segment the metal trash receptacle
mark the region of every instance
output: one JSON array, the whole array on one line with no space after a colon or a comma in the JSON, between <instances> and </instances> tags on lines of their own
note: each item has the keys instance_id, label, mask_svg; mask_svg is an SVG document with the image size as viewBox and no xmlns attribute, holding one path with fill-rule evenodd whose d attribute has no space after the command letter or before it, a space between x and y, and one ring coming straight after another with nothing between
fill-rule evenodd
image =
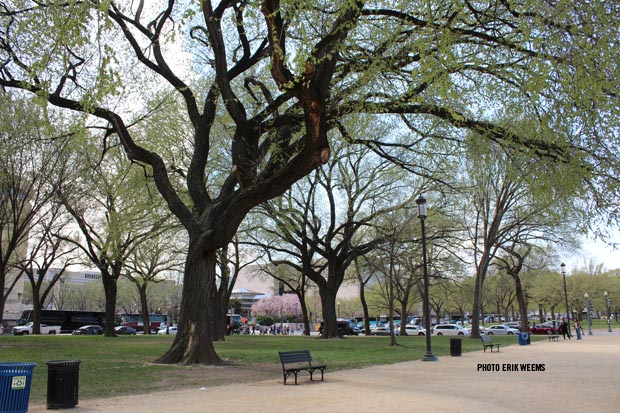
<instances>
[{"instance_id":1,"label":"metal trash receptacle","mask_svg":"<svg viewBox=\"0 0 620 413\"><path fill-rule=\"evenodd\" d=\"M27 412L28 408L33 370L37 363L25 362L0 362L0 413L23 413Z\"/></svg>"},{"instance_id":2,"label":"metal trash receptacle","mask_svg":"<svg viewBox=\"0 0 620 413\"><path fill-rule=\"evenodd\" d=\"M46 361L48 368L47 401L47 409L53 409L74 408L78 403L79 377L79 368L80 360L58 360L56 361Z\"/></svg>"},{"instance_id":3,"label":"metal trash receptacle","mask_svg":"<svg viewBox=\"0 0 620 413\"><path fill-rule=\"evenodd\" d=\"M450 341L450 355L453 356L461 356L462 352L462 340L459 338L451 338Z\"/></svg>"},{"instance_id":4,"label":"metal trash receptacle","mask_svg":"<svg viewBox=\"0 0 620 413\"><path fill-rule=\"evenodd\" d=\"M518 344L521 345L526 345L530 344L530 334L527 332L520 332L518 335Z\"/></svg>"}]
</instances>

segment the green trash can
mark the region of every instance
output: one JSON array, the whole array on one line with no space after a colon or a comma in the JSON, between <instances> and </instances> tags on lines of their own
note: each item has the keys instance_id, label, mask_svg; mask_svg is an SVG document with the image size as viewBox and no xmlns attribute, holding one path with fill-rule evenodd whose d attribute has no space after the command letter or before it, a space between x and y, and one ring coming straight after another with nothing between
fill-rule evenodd
<instances>
[{"instance_id":1,"label":"green trash can","mask_svg":"<svg viewBox=\"0 0 620 413\"><path fill-rule=\"evenodd\" d=\"M46 361L48 368L47 401L47 409L55 409L74 408L78 403L79 377L79 365L81 361L77 360L59 360L55 361Z\"/></svg>"},{"instance_id":2,"label":"green trash can","mask_svg":"<svg viewBox=\"0 0 620 413\"><path fill-rule=\"evenodd\" d=\"M33 370L37 363L23 362L0 362L0 413L23 413L27 412L28 408Z\"/></svg>"}]
</instances>

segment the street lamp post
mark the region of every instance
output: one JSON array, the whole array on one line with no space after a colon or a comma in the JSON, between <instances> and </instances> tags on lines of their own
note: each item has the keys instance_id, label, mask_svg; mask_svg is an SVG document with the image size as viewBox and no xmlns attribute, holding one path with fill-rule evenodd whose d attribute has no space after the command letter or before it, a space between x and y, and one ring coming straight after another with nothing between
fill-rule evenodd
<instances>
[{"instance_id":1,"label":"street lamp post","mask_svg":"<svg viewBox=\"0 0 620 413\"><path fill-rule=\"evenodd\" d=\"M611 325L611 319L610 306L610 302L608 298L608 293L606 290L604 293L606 304L607 312L607 316L608 332L612 332Z\"/></svg>"},{"instance_id":2,"label":"street lamp post","mask_svg":"<svg viewBox=\"0 0 620 413\"><path fill-rule=\"evenodd\" d=\"M566 313L568 328L568 334L570 338L571 329L570 331L570 329L571 319L569 311L568 300L567 296L566 275L566 267L565 263L562 262L560 266L561 266L561 270L563 278L564 296L565 299Z\"/></svg>"},{"instance_id":3,"label":"street lamp post","mask_svg":"<svg viewBox=\"0 0 620 413\"><path fill-rule=\"evenodd\" d=\"M591 310L592 306L591 300L589 299L589 295L587 292L583 294L586 299L587 305L586 311L587 309L588 326L589 330L588 331L588 335L593 335L592 330L592 323L590 315Z\"/></svg>"},{"instance_id":4,"label":"street lamp post","mask_svg":"<svg viewBox=\"0 0 620 413\"><path fill-rule=\"evenodd\" d=\"M429 290L429 285L427 263L426 243L425 236L425 219L427 215L426 210L426 199L421 196L419 196L416 200L418 211L418 216L421 220L422 242L423 263L424 283L424 291L423 302L425 317L424 317L426 333L425 335L426 343L426 352L423 357L422 361L438 361L437 357L432 353L431 344L431 332Z\"/></svg>"}]
</instances>

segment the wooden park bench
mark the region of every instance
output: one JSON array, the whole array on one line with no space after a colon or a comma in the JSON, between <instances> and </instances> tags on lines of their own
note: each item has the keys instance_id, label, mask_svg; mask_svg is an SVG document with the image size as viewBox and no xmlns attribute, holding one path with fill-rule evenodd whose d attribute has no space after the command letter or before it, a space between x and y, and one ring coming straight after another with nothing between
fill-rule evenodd
<instances>
[{"instance_id":1,"label":"wooden park bench","mask_svg":"<svg viewBox=\"0 0 620 413\"><path fill-rule=\"evenodd\" d=\"M559 335L558 334L554 334L550 331L547 331L548 336L548 340L551 341L558 341L559 337Z\"/></svg>"},{"instance_id":2,"label":"wooden park bench","mask_svg":"<svg viewBox=\"0 0 620 413\"><path fill-rule=\"evenodd\" d=\"M308 371L310 374L310 380L313 381L313 374L316 370L320 370L321 374L321 381L323 381L324 371L327 367L326 365L318 365L312 364L312 357L309 350L299 350L295 351L288 351L278 352L280 360L282 365L284 382L283 384L286 384L287 379L292 373L295 378L295 385L297 385L297 376L300 371Z\"/></svg>"},{"instance_id":3,"label":"wooden park bench","mask_svg":"<svg viewBox=\"0 0 620 413\"><path fill-rule=\"evenodd\" d=\"M499 348L501 345L501 343L492 343L491 337L490 336L482 335L481 338L483 345L484 352L486 352L486 349L489 348L491 349L491 352L493 352L493 348L495 347L499 353Z\"/></svg>"}]
</instances>

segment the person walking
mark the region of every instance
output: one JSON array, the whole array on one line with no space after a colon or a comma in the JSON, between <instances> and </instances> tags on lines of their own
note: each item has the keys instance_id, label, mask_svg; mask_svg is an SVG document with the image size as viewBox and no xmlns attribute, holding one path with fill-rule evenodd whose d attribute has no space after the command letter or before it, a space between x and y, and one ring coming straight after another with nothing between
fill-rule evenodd
<instances>
[{"instance_id":1,"label":"person walking","mask_svg":"<svg viewBox=\"0 0 620 413\"><path fill-rule=\"evenodd\" d=\"M567 335L570 341L571 337L571 336L569 332L568 331L568 322L564 318L562 322L560 325L560 331L565 341Z\"/></svg>"},{"instance_id":2,"label":"person walking","mask_svg":"<svg viewBox=\"0 0 620 413\"><path fill-rule=\"evenodd\" d=\"M577 340L581 340L582 338L582 331L580 323L578 319L576 317L574 321L574 326L577 336Z\"/></svg>"}]
</instances>

